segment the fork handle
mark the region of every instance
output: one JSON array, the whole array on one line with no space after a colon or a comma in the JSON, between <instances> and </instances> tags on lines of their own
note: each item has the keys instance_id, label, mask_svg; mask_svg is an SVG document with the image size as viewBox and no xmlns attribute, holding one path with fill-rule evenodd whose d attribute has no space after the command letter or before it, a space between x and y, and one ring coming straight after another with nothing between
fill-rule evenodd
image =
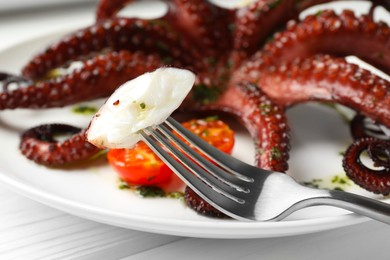
<instances>
[{"instance_id":1,"label":"fork handle","mask_svg":"<svg viewBox=\"0 0 390 260\"><path fill-rule=\"evenodd\" d=\"M330 190L328 196L322 197L312 198L310 202L311 205L326 205L339 207L353 212L379 221L390 225L390 204L358 195L346 192L334 190Z\"/></svg>"}]
</instances>

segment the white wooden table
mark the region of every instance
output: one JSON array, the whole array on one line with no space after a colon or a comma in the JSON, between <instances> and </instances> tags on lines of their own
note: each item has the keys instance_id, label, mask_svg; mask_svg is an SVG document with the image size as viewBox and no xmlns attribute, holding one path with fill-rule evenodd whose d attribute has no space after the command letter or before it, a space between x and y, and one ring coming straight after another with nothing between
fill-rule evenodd
<instances>
[{"instance_id":1,"label":"white wooden table","mask_svg":"<svg viewBox=\"0 0 390 260\"><path fill-rule=\"evenodd\" d=\"M291 259L390 259L389 241L390 227L374 221L368 221L364 223L335 230L305 235L264 239L236 240L200 239L170 236L147 233L110 226L79 218L48 207L17 194L4 185L0 183L0 259L157 259ZM56 31L71 25L78 26L86 25L93 22L94 16L94 8L92 4L85 4L77 7L6 13L0 13L0 49L31 37Z\"/></svg>"}]
</instances>

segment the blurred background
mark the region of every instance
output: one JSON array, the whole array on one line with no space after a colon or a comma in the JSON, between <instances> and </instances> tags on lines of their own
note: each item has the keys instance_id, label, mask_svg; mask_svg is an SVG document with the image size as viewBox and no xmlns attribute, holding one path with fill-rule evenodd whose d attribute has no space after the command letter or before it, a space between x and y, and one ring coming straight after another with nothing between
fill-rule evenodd
<instances>
[{"instance_id":1,"label":"blurred background","mask_svg":"<svg viewBox=\"0 0 390 260\"><path fill-rule=\"evenodd\" d=\"M93 4L98 1L96 0L36 0L32 1L22 0L11 0L13 1L5 0L0 0L0 12L5 12L19 10L26 10L55 7L61 6L78 5L84 5Z\"/></svg>"},{"instance_id":2,"label":"blurred background","mask_svg":"<svg viewBox=\"0 0 390 260\"><path fill-rule=\"evenodd\" d=\"M92 23L94 20L94 13L96 4L98 0L36 0L32 1L22 0L0 0L0 47L3 48L24 40L60 30L72 28L80 28Z\"/></svg>"}]
</instances>

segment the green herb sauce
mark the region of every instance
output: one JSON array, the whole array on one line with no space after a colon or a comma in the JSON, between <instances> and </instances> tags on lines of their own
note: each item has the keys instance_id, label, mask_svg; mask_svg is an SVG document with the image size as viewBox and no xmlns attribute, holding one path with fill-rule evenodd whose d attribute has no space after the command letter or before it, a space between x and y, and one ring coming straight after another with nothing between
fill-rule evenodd
<instances>
[{"instance_id":1,"label":"green herb sauce","mask_svg":"<svg viewBox=\"0 0 390 260\"><path fill-rule=\"evenodd\" d=\"M168 65L172 63L173 62L173 58L168 56L166 57L164 57L163 60L162 60L164 64Z\"/></svg>"},{"instance_id":2,"label":"green herb sauce","mask_svg":"<svg viewBox=\"0 0 390 260\"><path fill-rule=\"evenodd\" d=\"M131 185L130 187L129 184L126 182L120 179L118 181L118 188L122 190L127 189L131 189Z\"/></svg>"},{"instance_id":3,"label":"green herb sauce","mask_svg":"<svg viewBox=\"0 0 390 260\"><path fill-rule=\"evenodd\" d=\"M207 59L207 60L209 64L210 65L214 66L215 64L216 66L218 61L217 58L212 56Z\"/></svg>"},{"instance_id":4,"label":"green herb sauce","mask_svg":"<svg viewBox=\"0 0 390 260\"><path fill-rule=\"evenodd\" d=\"M260 110L262 115L269 115L272 109L272 108L271 104L265 103L261 103L259 106Z\"/></svg>"},{"instance_id":5,"label":"green herb sauce","mask_svg":"<svg viewBox=\"0 0 390 260\"><path fill-rule=\"evenodd\" d=\"M158 49L162 51L167 51L169 49L167 45L164 43L160 41L156 41L158 42L156 44Z\"/></svg>"},{"instance_id":6,"label":"green herb sauce","mask_svg":"<svg viewBox=\"0 0 390 260\"><path fill-rule=\"evenodd\" d=\"M102 150L100 151L88 158L89 161L96 160L94 159L98 159L104 156L105 157L107 153L108 150Z\"/></svg>"},{"instance_id":7,"label":"green herb sauce","mask_svg":"<svg viewBox=\"0 0 390 260\"><path fill-rule=\"evenodd\" d=\"M342 191L346 190L353 185L352 181L343 173L342 174L330 176L329 177L320 179L321 178L313 179L314 180L302 182L303 185L314 188L318 188L332 190L338 190Z\"/></svg>"},{"instance_id":8,"label":"green herb sauce","mask_svg":"<svg viewBox=\"0 0 390 260\"><path fill-rule=\"evenodd\" d=\"M140 103L139 105L142 110L144 110L146 108L146 104L144 103Z\"/></svg>"},{"instance_id":9,"label":"green herb sauce","mask_svg":"<svg viewBox=\"0 0 390 260\"><path fill-rule=\"evenodd\" d=\"M193 91L193 98L196 102L200 102L204 104L207 104L211 102L216 100L220 94L221 93L221 89L216 86L207 86L203 84L198 84L194 86Z\"/></svg>"},{"instance_id":10,"label":"green herb sauce","mask_svg":"<svg viewBox=\"0 0 390 260\"><path fill-rule=\"evenodd\" d=\"M47 72L45 76L44 75L44 79L52 79L63 75L64 73L61 69L57 68L58 69L53 69Z\"/></svg>"},{"instance_id":11,"label":"green herb sauce","mask_svg":"<svg viewBox=\"0 0 390 260\"><path fill-rule=\"evenodd\" d=\"M315 15L317 17L323 14L325 12L322 10L320 10L316 12Z\"/></svg>"},{"instance_id":12,"label":"green herb sauce","mask_svg":"<svg viewBox=\"0 0 390 260\"><path fill-rule=\"evenodd\" d=\"M118 188L122 190L133 190L135 193L144 198L165 198L180 199L180 200L184 199L184 193L180 191L167 192L163 189L159 187L155 186L136 186L130 185L126 182L120 179L118 179Z\"/></svg>"},{"instance_id":13,"label":"green herb sauce","mask_svg":"<svg viewBox=\"0 0 390 260\"><path fill-rule=\"evenodd\" d=\"M272 147L271 154L271 159L280 160L282 156L282 153L278 147Z\"/></svg>"},{"instance_id":14,"label":"green herb sauce","mask_svg":"<svg viewBox=\"0 0 390 260\"><path fill-rule=\"evenodd\" d=\"M176 199L180 199L180 200L184 199L184 193L182 192L177 191L175 192L170 192L166 194L166 197Z\"/></svg>"},{"instance_id":15,"label":"green herb sauce","mask_svg":"<svg viewBox=\"0 0 390 260\"><path fill-rule=\"evenodd\" d=\"M164 190L159 187L153 186L140 186L136 188L136 193L145 198L152 198L161 197L165 197L166 194L165 194Z\"/></svg>"},{"instance_id":16,"label":"green herb sauce","mask_svg":"<svg viewBox=\"0 0 390 260\"><path fill-rule=\"evenodd\" d=\"M228 28L230 31L234 31L236 29L236 25L234 23L230 23L229 25L228 23Z\"/></svg>"},{"instance_id":17,"label":"green herb sauce","mask_svg":"<svg viewBox=\"0 0 390 260\"><path fill-rule=\"evenodd\" d=\"M230 60L227 60L225 67L230 70L233 66L233 60L229 59Z\"/></svg>"},{"instance_id":18,"label":"green herb sauce","mask_svg":"<svg viewBox=\"0 0 390 260\"><path fill-rule=\"evenodd\" d=\"M211 122L216 121L220 118L216 115L212 116L209 116L205 118L206 123L207 122Z\"/></svg>"},{"instance_id":19,"label":"green herb sauce","mask_svg":"<svg viewBox=\"0 0 390 260\"><path fill-rule=\"evenodd\" d=\"M91 115L95 114L98 110L98 108L92 106L82 105L77 105L79 106L75 106L72 108L72 112L77 114L84 115Z\"/></svg>"},{"instance_id":20,"label":"green herb sauce","mask_svg":"<svg viewBox=\"0 0 390 260\"><path fill-rule=\"evenodd\" d=\"M269 4L269 8L272 9L278 6L282 1L283 0L277 0L273 1L273 2Z\"/></svg>"}]
</instances>

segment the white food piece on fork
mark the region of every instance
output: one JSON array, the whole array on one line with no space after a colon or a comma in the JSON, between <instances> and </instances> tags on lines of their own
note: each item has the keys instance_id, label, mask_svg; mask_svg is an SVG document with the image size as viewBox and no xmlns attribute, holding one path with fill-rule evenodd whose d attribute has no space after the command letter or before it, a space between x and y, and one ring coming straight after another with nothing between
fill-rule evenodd
<instances>
[{"instance_id":1,"label":"white food piece on fork","mask_svg":"<svg viewBox=\"0 0 390 260\"><path fill-rule=\"evenodd\" d=\"M144 74L136 78L121 85L109 98L96 114L92 120L87 132L87 140L98 147L107 148L132 148L141 138L139 131L148 127L157 125L163 122L178 108L190 91L195 81L195 75L191 72L187 70L174 68L160 68L152 72Z\"/></svg>"}]
</instances>

